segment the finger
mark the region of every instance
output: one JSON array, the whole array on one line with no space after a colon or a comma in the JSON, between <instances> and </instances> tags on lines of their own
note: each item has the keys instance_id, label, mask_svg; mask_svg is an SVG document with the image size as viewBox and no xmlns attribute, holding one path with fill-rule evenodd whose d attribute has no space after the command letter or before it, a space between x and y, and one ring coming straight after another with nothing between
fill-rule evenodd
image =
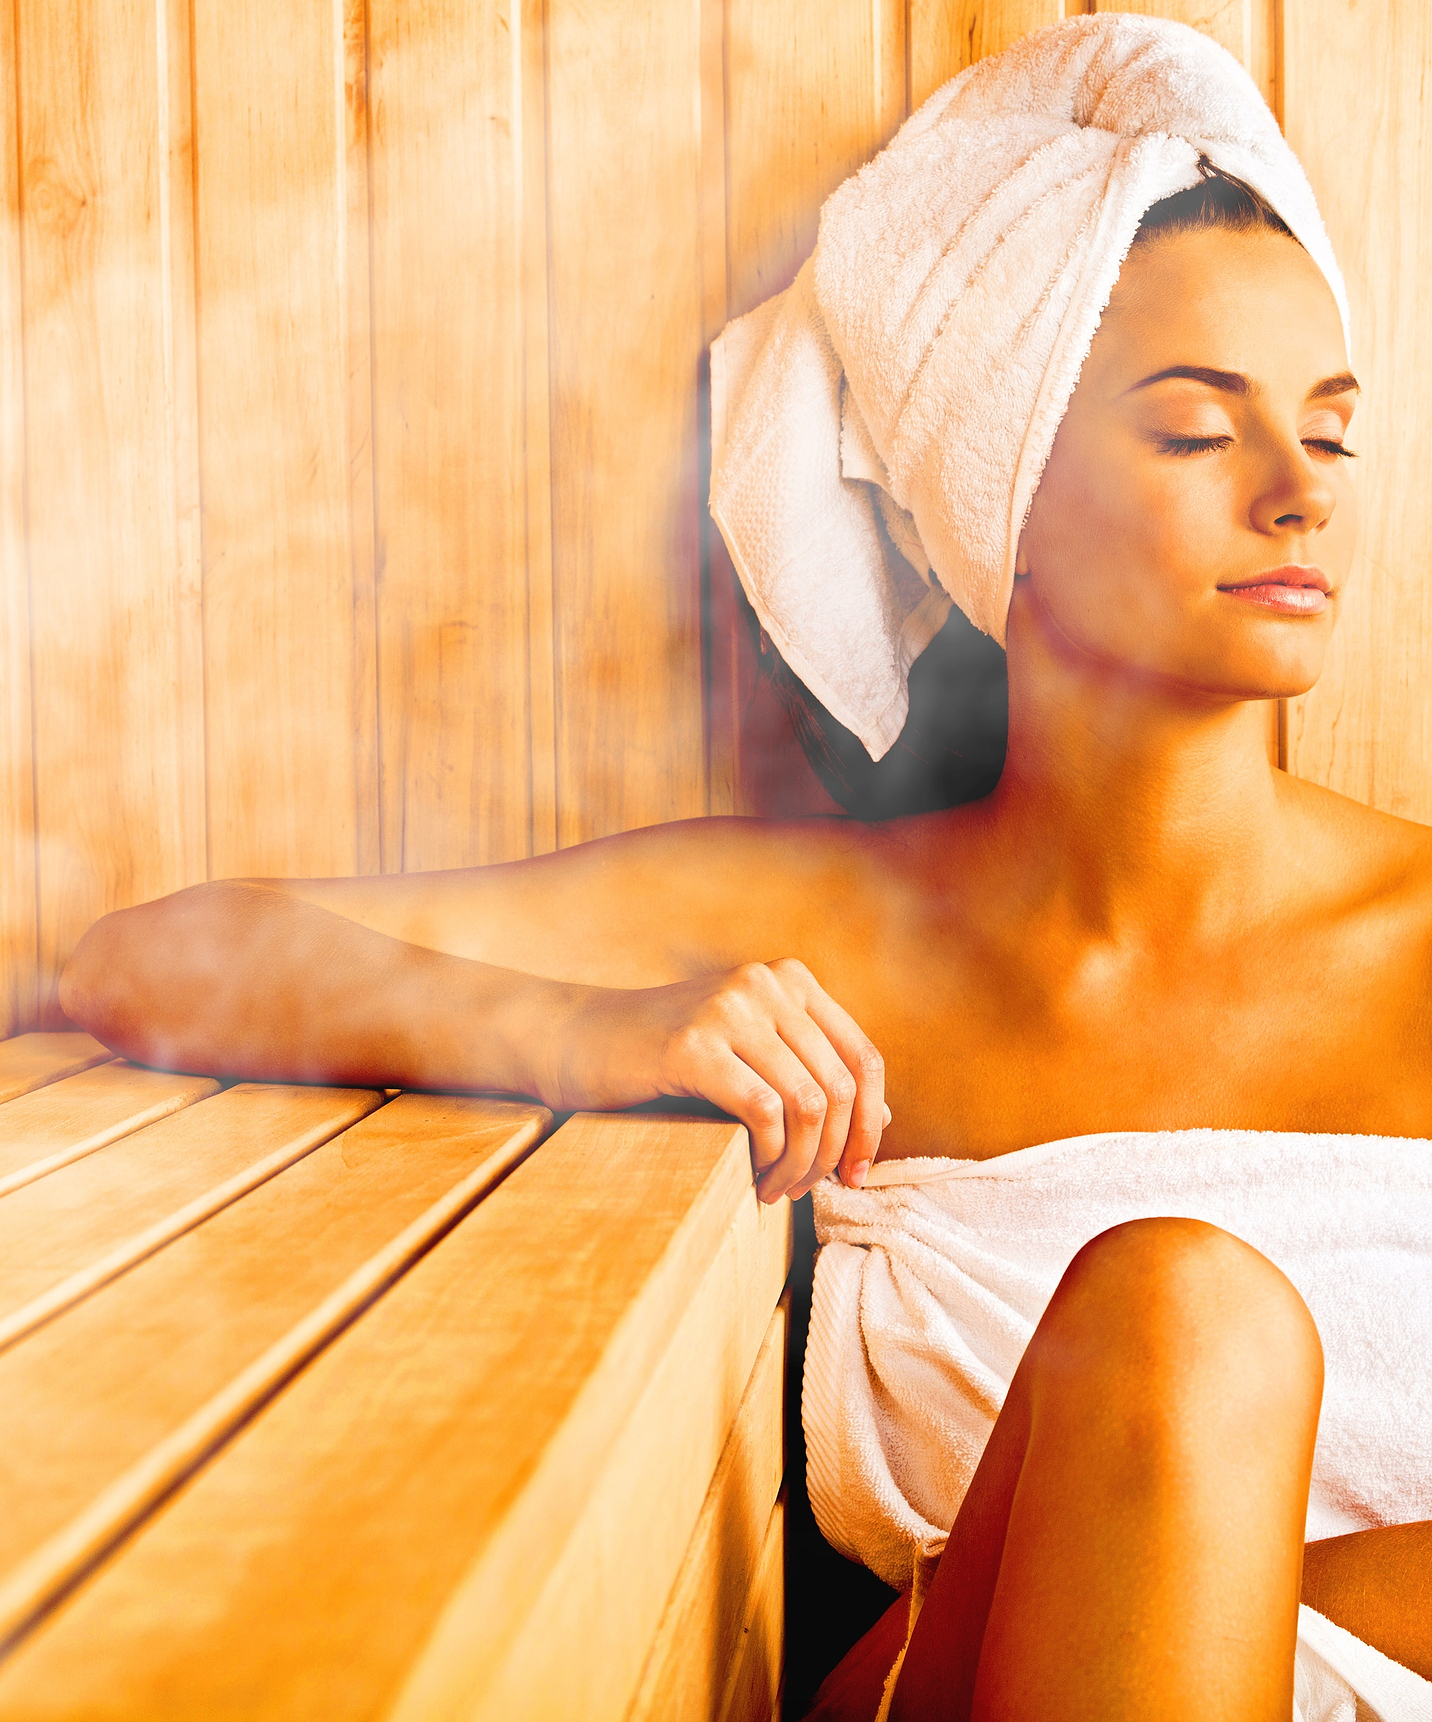
<instances>
[{"instance_id":1,"label":"finger","mask_svg":"<svg viewBox=\"0 0 1432 1722\"><path fill-rule=\"evenodd\" d=\"M786 1105L781 1093L762 1075L724 1045L715 1041L703 1046L680 1073L681 1090L708 1100L744 1123L750 1136L753 1163L757 1176L780 1161L786 1145Z\"/></svg>"},{"instance_id":2,"label":"finger","mask_svg":"<svg viewBox=\"0 0 1432 1722\"><path fill-rule=\"evenodd\" d=\"M757 1191L763 1201L775 1202L804 1177L819 1154L826 1118L832 1102L819 1078L774 1029L769 1029L758 1040L736 1042L735 1051L767 1083L781 1095L784 1109L784 1148L777 1160L760 1171ZM835 1056L821 1035L825 1061L832 1061ZM851 1079L845 1075L847 1089Z\"/></svg>"},{"instance_id":3,"label":"finger","mask_svg":"<svg viewBox=\"0 0 1432 1722\"><path fill-rule=\"evenodd\" d=\"M884 1064L877 1048L852 1017L811 979L806 992L806 1013L822 1032L847 1071L855 1078L856 1092L846 1138L838 1158L841 1178L854 1188L862 1184L877 1151L884 1128L891 1122L884 1095Z\"/></svg>"},{"instance_id":4,"label":"finger","mask_svg":"<svg viewBox=\"0 0 1432 1722\"><path fill-rule=\"evenodd\" d=\"M785 1192L792 1200L803 1194L837 1165L846 1147L858 1092L856 1080L822 1029L803 1010L797 1015L785 1017L777 1024L781 1037L820 1084L826 1098L826 1111L815 1156L803 1175L789 1185Z\"/></svg>"}]
</instances>

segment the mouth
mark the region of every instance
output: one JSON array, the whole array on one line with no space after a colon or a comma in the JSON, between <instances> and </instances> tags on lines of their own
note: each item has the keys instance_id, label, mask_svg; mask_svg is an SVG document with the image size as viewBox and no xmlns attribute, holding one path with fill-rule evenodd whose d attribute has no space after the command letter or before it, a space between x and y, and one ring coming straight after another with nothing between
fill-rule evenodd
<instances>
[{"instance_id":1,"label":"mouth","mask_svg":"<svg viewBox=\"0 0 1432 1722\"><path fill-rule=\"evenodd\" d=\"M1235 599L1283 614L1301 616L1315 616L1325 611L1332 589L1329 580L1318 566L1290 564L1260 572L1246 580L1220 584L1219 591Z\"/></svg>"}]
</instances>

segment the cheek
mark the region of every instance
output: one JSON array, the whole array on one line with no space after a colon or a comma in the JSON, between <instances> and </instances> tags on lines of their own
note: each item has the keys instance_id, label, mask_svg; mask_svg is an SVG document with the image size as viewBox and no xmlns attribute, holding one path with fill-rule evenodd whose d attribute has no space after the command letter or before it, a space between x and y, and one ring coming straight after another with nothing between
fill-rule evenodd
<instances>
[{"instance_id":1,"label":"cheek","mask_svg":"<svg viewBox=\"0 0 1432 1722\"><path fill-rule=\"evenodd\" d=\"M1183 599L1203 589L1210 541L1209 522L1227 510L1228 499L1202 475L1130 459L1101 463L1098 471L1069 458L1050 471L1037 496L1027 535L1028 564L1042 601L1067 626L1078 623L1081 634L1096 624L1100 635L1139 633L1180 608Z\"/></svg>"}]
</instances>

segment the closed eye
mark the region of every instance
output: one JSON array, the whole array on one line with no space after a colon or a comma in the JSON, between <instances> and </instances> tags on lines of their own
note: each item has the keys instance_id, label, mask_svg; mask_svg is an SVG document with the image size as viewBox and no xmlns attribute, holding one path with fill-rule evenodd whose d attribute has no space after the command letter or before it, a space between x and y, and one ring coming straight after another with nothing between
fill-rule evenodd
<instances>
[{"instance_id":1,"label":"closed eye","mask_svg":"<svg viewBox=\"0 0 1432 1722\"><path fill-rule=\"evenodd\" d=\"M1176 455L1190 455L1222 449L1232 445L1233 437L1227 434L1210 437L1167 437L1160 439L1160 446L1164 452Z\"/></svg>"},{"instance_id":2,"label":"closed eye","mask_svg":"<svg viewBox=\"0 0 1432 1722\"><path fill-rule=\"evenodd\" d=\"M1235 440L1229 434L1211 437L1168 437L1160 439L1160 446L1163 452L1179 456L1185 456L1225 449ZM1305 438L1302 445L1328 456L1340 458L1357 458L1357 454L1335 439L1323 438Z\"/></svg>"}]
</instances>

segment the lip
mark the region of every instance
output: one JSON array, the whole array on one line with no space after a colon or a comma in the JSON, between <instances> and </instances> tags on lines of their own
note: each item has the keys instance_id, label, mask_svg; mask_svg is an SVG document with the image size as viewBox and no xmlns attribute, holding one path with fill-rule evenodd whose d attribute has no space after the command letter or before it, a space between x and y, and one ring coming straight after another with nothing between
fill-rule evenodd
<instances>
[{"instance_id":1,"label":"lip","mask_svg":"<svg viewBox=\"0 0 1432 1722\"><path fill-rule=\"evenodd\" d=\"M1218 589L1230 597L1287 615L1308 616L1320 614L1325 610L1332 587L1325 574L1315 565L1288 564L1258 573L1245 580L1221 584Z\"/></svg>"}]
</instances>

